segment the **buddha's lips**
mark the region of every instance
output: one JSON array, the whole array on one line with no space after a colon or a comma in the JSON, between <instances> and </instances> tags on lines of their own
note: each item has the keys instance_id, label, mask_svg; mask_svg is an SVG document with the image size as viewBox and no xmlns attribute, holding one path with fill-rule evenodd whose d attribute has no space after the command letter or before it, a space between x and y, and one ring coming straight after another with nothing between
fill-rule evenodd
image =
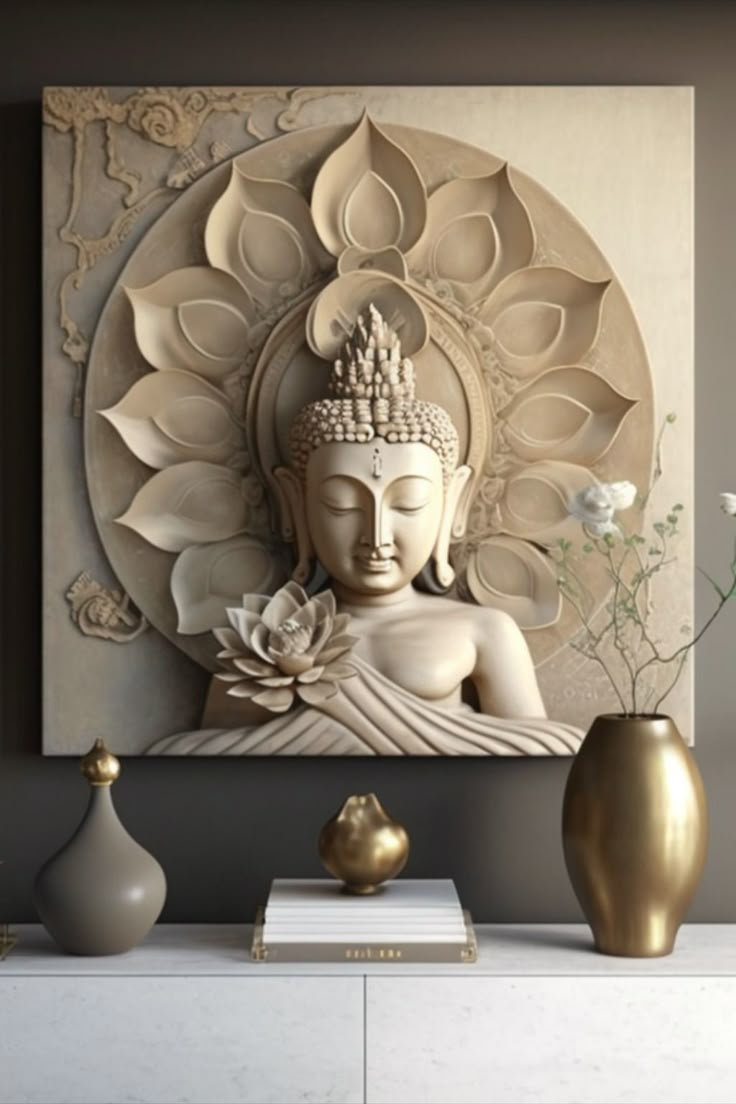
<instances>
[{"instance_id":1,"label":"buddha's lips","mask_svg":"<svg viewBox=\"0 0 736 1104\"><path fill-rule=\"evenodd\" d=\"M381 573L390 570L394 563L393 557L386 559L381 559L361 557L356 557L357 561L360 566L365 569L372 572Z\"/></svg>"}]
</instances>

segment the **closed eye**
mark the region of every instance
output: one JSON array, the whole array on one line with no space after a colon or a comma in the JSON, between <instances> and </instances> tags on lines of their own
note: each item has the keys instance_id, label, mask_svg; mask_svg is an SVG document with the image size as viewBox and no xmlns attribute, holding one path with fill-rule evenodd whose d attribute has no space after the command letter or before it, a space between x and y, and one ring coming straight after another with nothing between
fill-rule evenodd
<instances>
[{"instance_id":1,"label":"closed eye","mask_svg":"<svg viewBox=\"0 0 736 1104\"><path fill-rule=\"evenodd\" d=\"M360 506L347 506L339 505L322 500L322 504L331 515L338 516L345 515L360 510Z\"/></svg>"},{"instance_id":2,"label":"closed eye","mask_svg":"<svg viewBox=\"0 0 736 1104\"><path fill-rule=\"evenodd\" d=\"M417 514L427 508L428 502L426 502L419 505L412 506L406 505L394 505L393 509L397 512L403 515L412 515Z\"/></svg>"}]
</instances>

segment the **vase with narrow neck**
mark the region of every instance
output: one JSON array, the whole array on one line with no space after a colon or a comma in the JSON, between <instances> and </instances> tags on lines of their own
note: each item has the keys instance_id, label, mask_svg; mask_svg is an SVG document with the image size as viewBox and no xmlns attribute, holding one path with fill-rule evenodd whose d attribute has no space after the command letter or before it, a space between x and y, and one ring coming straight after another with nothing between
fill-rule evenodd
<instances>
[{"instance_id":1,"label":"vase with narrow neck","mask_svg":"<svg viewBox=\"0 0 736 1104\"><path fill-rule=\"evenodd\" d=\"M112 801L111 786L121 771L119 763L99 739L90 753L82 760L81 768L91 787L88 809L74 835L41 869L35 882L35 903L42 922L62 950L79 955L108 955L128 951L142 941L159 916L166 898L166 879L160 864L130 836L119 820Z\"/></svg>"},{"instance_id":2,"label":"vase with narrow neck","mask_svg":"<svg viewBox=\"0 0 736 1104\"><path fill-rule=\"evenodd\" d=\"M345 892L361 895L369 895L378 891L382 883L394 877L403 869L409 855L409 837L404 827L391 818L373 793L349 797L335 815L324 825L319 838L319 853L323 863L333 876L343 881Z\"/></svg>"},{"instance_id":3,"label":"vase with narrow neck","mask_svg":"<svg viewBox=\"0 0 736 1104\"><path fill-rule=\"evenodd\" d=\"M632 957L664 956L672 952L679 926L694 895L703 870L707 850L708 824L705 790L695 761L672 719L663 715L625 716L608 715L596 718L572 764L565 792L563 808L563 846L568 873L581 906L593 932L596 948L603 953Z\"/></svg>"}]
</instances>

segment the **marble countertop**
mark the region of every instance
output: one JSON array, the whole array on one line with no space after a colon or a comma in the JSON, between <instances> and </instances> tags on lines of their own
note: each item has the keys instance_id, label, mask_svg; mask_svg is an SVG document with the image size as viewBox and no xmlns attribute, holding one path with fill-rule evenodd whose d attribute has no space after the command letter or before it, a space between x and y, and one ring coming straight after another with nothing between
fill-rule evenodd
<instances>
[{"instance_id":1,"label":"marble countertop","mask_svg":"<svg viewBox=\"0 0 736 1104\"><path fill-rule=\"evenodd\" d=\"M41 925L18 925L13 928L19 943L0 965L0 977L26 976L288 976L513 976L668 977L724 977L736 975L736 924L687 925L680 929L674 953L662 959L628 959L596 954L588 926L581 924L539 925L516 924L476 925L479 953L476 964L371 963L257 963L250 960L252 929L249 925L158 924L141 946L124 955L88 958L61 954Z\"/></svg>"}]
</instances>

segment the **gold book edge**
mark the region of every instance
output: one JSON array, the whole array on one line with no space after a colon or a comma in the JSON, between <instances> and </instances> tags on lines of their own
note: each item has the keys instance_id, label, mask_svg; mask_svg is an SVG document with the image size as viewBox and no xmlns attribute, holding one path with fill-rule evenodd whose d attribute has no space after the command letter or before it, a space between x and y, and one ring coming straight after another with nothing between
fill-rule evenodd
<instances>
[{"instance_id":1,"label":"gold book edge","mask_svg":"<svg viewBox=\"0 0 736 1104\"><path fill-rule=\"evenodd\" d=\"M17 943L17 938L6 923L0 926L0 963L4 960L13 949Z\"/></svg>"},{"instance_id":2,"label":"gold book edge","mask_svg":"<svg viewBox=\"0 0 736 1104\"><path fill-rule=\"evenodd\" d=\"M264 941L265 907L260 905L256 913L251 950L251 960L258 962L291 962L314 963L339 962L372 962L393 964L402 963L475 963L478 956L477 941L470 913L463 909L466 937L464 943L415 943L397 942L348 944L343 942L307 943L281 943L268 947Z\"/></svg>"}]
</instances>

